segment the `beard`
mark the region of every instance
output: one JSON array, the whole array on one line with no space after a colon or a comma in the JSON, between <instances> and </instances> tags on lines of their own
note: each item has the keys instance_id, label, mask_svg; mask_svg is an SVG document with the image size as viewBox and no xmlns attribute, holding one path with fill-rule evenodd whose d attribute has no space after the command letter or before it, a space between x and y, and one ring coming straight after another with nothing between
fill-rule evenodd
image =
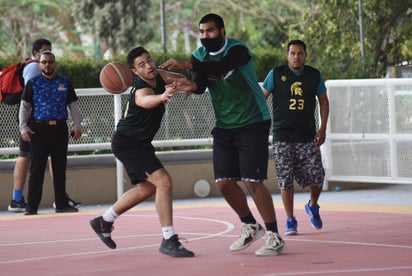
<instances>
[{"instance_id":1,"label":"beard","mask_svg":"<svg viewBox=\"0 0 412 276\"><path fill-rule=\"evenodd\" d=\"M47 76L52 76L53 75L55 70L53 69L44 69L43 68L42 73Z\"/></svg>"},{"instance_id":2,"label":"beard","mask_svg":"<svg viewBox=\"0 0 412 276\"><path fill-rule=\"evenodd\" d=\"M217 52L223 45L224 41L224 37L220 35L218 37L214 38L208 38L200 39L202 44L206 49L209 52Z\"/></svg>"}]
</instances>

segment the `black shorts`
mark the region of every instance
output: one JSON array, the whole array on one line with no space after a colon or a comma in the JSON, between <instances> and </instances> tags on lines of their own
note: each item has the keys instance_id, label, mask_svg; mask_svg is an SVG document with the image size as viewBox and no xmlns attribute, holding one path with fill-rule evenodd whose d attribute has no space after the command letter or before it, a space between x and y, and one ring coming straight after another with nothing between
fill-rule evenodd
<instances>
[{"instance_id":1,"label":"black shorts","mask_svg":"<svg viewBox=\"0 0 412 276\"><path fill-rule=\"evenodd\" d=\"M151 143L139 141L133 136L129 136L119 135L115 133L113 136L111 145L112 147L112 151L116 158L122 162L130 179L132 184L135 185L147 179L146 173L151 174L155 171L159 169L163 168L163 166L158 158L156 157L154 148Z\"/></svg>"},{"instance_id":2,"label":"black shorts","mask_svg":"<svg viewBox=\"0 0 412 276\"><path fill-rule=\"evenodd\" d=\"M30 142L24 141L20 135L19 144L19 157L26 157L30 158Z\"/></svg>"},{"instance_id":3,"label":"black shorts","mask_svg":"<svg viewBox=\"0 0 412 276\"><path fill-rule=\"evenodd\" d=\"M268 143L271 121L267 120L242 127L234 129L224 129L215 127L212 131L213 139L213 158L215 181L228 180L238 180L254 182L261 182L267 178L268 159L269 153Z\"/></svg>"}]
</instances>

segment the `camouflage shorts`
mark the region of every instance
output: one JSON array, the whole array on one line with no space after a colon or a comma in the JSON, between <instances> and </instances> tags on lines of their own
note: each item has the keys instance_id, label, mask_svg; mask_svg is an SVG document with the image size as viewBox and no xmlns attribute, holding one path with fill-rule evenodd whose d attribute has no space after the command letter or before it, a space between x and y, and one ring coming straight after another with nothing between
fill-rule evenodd
<instances>
[{"instance_id":1,"label":"camouflage shorts","mask_svg":"<svg viewBox=\"0 0 412 276\"><path fill-rule=\"evenodd\" d=\"M324 181L325 173L322 163L320 148L318 148L313 142L305 143L274 142L273 147L273 154L279 187L281 189L289 189L293 187L293 181L295 180L303 188L312 185L322 186Z\"/></svg>"}]
</instances>

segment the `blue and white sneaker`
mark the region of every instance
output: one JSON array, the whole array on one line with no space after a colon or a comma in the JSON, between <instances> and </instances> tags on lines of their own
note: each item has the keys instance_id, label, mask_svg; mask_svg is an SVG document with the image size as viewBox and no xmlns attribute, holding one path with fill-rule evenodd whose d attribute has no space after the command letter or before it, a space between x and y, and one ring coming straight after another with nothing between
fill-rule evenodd
<instances>
[{"instance_id":1,"label":"blue and white sneaker","mask_svg":"<svg viewBox=\"0 0 412 276\"><path fill-rule=\"evenodd\" d=\"M298 223L294 216L290 218L288 218L286 222L285 235L296 235L297 233L297 229Z\"/></svg>"},{"instance_id":2,"label":"blue and white sneaker","mask_svg":"<svg viewBox=\"0 0 412 276\"><path fill-rule=\"evenodd\" d=\"M323 224L319 214L319 210L320 208L318 204L310 206L310 199L309 201L305 206L305 210L308 215L309 215L310 219L311 226L315 229L319 230L322 228Z\"/></svg>"}]
</instances>

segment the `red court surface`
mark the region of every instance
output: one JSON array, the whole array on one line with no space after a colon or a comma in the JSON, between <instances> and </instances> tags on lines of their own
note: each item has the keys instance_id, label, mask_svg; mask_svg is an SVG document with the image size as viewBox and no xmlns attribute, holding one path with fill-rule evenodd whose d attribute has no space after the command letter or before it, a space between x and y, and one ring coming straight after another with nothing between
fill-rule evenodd
<instances>
[{"instance_id":1,"label":"red court surface","mask_svg":"<svg viewBox=\"0 0 412 276\"><path fill-rule=\"evenodd\" d=\"M116 221L112 235L117 244L117 249L113 250L106 247L97 237L89 225L89 220L103 212L107 207L84 206L77 214L55 214L52 209L40 210L39 215L26 217L21 214L11 214L0 211L0 275L47 275L223 275L258 275L265 276L288 275L412 275L412 205L386 205L346 202L321 202L321 214L325 227L319 231L312 229L303 208L305 201L295 200L295 215L299 223L297 236L283 236L285 216L281 203L276 197L275 202L280 232L285 239L288 248L282 255L271 257L258 257L253 254L266 241L262 238L243 251L236 253L229 252L229 246L238 237L240 224L232 211L222 199L183 200L174 202L174 221L176 233L189 242L183 245L197 254L194 258L174 258L160 254L158 250L161 239L161 231L153 203L146 203L127 212ZM255 216L261 221L256 209L251 202Z\"/></svg>"}]
</instances>

